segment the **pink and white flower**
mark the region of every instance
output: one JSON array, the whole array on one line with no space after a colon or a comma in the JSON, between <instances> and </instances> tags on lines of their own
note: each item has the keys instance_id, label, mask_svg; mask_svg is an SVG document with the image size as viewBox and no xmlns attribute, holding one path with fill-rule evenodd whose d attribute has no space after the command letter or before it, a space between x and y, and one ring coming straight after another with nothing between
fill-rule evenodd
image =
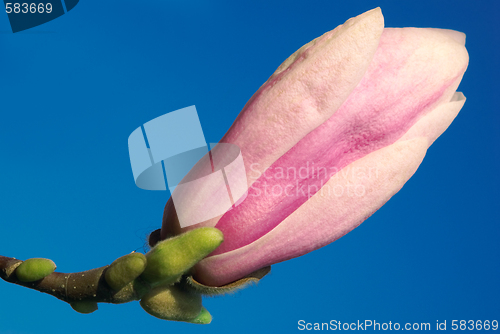
<instances>
[{"instance_id":1,"label":"pink and white flower","mask_svg":"<svg viewBox=\"0 0 500 334\"><path fill-rule=\"evenodd\" d=\"M468 64L464 33L448 30L411 28L385 28L381 11L377 8L349 20L342 25L305 45L287 59L251 98L221 141L237 145L241 150L248 182L248 192L243 202L223 215L188 228L203 226L215 226L223 232L225 240L217 250L197 265L195 278L205 284L215 286L224 285L263 267L299 256L331 243L356 227L389 200L416 171L429 147L449 126L465 102L464 95L456 91ZM161 237L186 230L180 228L173 203L169 200L165 208Z\"/></svg>"}]
</instances>

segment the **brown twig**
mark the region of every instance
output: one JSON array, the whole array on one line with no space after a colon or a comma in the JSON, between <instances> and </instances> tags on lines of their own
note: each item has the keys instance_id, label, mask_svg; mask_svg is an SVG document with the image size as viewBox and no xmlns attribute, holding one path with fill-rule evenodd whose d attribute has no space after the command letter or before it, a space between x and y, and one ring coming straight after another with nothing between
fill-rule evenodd
<instances>
[{"instance_id":1,"label":"brown twig","mask_svg":"<svg viewBox=\"0 0 500 334\"><path fill-rule=\"evenodd\" d=\"M110 266L106 266L82 272L74 273L64 273L54 272L42 279L34 282L21 282L17 277L15 273L16 269L23 261L8 257L0 256L0 277L5 281L43 292L69 303L84 301L94 302L119 303L123 303L135 300L139 300L145 287L137 279L118 291L114 290L109 286L105 280L105 271Z\"/></svg>"}]
</instances>

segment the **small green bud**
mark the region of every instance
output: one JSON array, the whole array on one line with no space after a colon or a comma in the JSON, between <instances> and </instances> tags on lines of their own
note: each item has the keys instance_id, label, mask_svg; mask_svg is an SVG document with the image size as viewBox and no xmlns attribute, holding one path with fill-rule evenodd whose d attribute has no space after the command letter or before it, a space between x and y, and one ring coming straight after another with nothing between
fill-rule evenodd
<instances>
[{"instance_id":1,"label":"small green bud","mask_svg":"<svg viewBox=\"0 0 500 334\"><path fill-rule=\"evenodd\" d=\"M201 295L184 290L175 285L171 286L163 286L155 288L145 295L139 303L146 312L158 318L166 320L182 321L186 321L190 322L198 317L202 311L202 300Z\"/></svg>"},{"instance_id":2,"label":"small green bud","mask_svg":"<svg viewBox=\"0 0 500 334\"><path fill-rule=\"evenodd\" d=\"M210 324L212 320L212 317L208 311L205 307L202 307L202 309L199 315L194 319L188 322L196 324Z\"/></svg>"},{"instance_id":3,"label":"small green bud","mask_svg":"<svg viewBox=\"0 0 500 334\"><path fill-rule=\"evenodd\" d=\"M144 254L133 252L135 253L128 254L117 259L106 269L105 275L105 279L109 286L113 289L117 291L121 289L140 275L141 275L146 267L147 260Z\"/></svg>"},{"instance_id":4,"label":"small green bud","mask_svg":"<svg viewBox=\"0 0 500 334\"><path fill-rule=\"evenodd\" d=\"M77 301L69 303L71 304L69 305L76 311L83 314L88 314L92 313L98 309L98 307L97 302L85 301Z\"/></svg>"},{"instance_id":5,"label":"small green bud","mask_svg":"<svg viewBox=\"0 0 500 334\"><path fill-rule=\"evenodd\" d=\"M52 260L41 258L33 258L25 261L18 266L15 272L17 277L19 281L24 282L32 282L40 280L54 272L56 268L55 264Z\"/></svg>"},{"instance_id":6,"label":"small green bud","mask_svg":"<svg viewBox=\"0 0 500 334\"><path fill-rule=\"evenodd\" d=\"M184 233L178 236L159 242L151 251L146 254L147 260L147 266L140 278L154 286L174 283L180 279L181 275L191 268L197 263L216 249L223 242L223 235L221 231L215 228L209 227L202 227Z\"/></svg>"}]
</instances>

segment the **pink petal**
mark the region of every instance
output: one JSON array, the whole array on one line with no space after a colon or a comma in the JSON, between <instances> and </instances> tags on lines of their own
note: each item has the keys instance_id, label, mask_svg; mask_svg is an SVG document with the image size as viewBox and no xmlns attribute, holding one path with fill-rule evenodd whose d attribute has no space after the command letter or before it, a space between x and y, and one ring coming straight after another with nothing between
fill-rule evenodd
<instances>
[{"instance_id":1,"label":"pink petal","mask_svg":"<svg viewBox=\"0 0 500 334\"><path fill-rule=\"evenodd\" d=\"M417 120L440 104L449 101L458 86L468 62L468 56L464 45L457 42L457 36L437 29L425 29L407 28L403 29L385 29L380 41L379 47L363 79L342 106L323 124L311 132L272 165L250 188L248 196L242 204L225 214L216 225L224 234L226 240L213 254L228 252L249 244L265 235L296 210L321 188L335 172L370 153L393 143L403 136ZM292 90L289 99L301 99L301 95ZM295 171L296 175L287 174L283 176L283 171ZM261 166L250 165L252 172ZM318 88L324 80L318 79ZM307 172L300 175L300 169ZM273 131L271 126L266 131ZM274 149L270 143L269 149Z\"/></svg>"},{"instance_id":2,"label":"pink petal","mask_svg":"<svg viewBox=\"0 0 500 334\"><path fill-rule=\"evenodd\" d=\"M208 257L197 265L196 278L207 285L220 286L235 280L265 266L299 256L329 244L355 228L383 205L396 193L413 174L421 162L428 147L451 124L466 100L461 93L456 93L448 103L443 103L419 119L406 134L393 144L373 152L355 161L334 176L312 197L271 231L257 240L243 247L226 253Z\"/></svg>"}]
</instances>

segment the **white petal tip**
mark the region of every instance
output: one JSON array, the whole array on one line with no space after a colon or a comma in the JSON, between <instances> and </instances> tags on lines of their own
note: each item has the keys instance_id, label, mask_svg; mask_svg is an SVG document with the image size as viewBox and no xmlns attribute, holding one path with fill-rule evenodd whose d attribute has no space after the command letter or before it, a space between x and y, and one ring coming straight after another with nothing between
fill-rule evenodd
<instances>
[{"instance_id":1,"label":"white petal tip","mask_svg":"<svg viewBox=\"0 0 500 334\"><path fill-rule=\"evenodd\" d=\"M466 35L463 33L455 30L445 29L432 29L438 31L443 34L447 36L452 39L459 44L465 46L466 39Z\"/></svg>"}]
</instances>

